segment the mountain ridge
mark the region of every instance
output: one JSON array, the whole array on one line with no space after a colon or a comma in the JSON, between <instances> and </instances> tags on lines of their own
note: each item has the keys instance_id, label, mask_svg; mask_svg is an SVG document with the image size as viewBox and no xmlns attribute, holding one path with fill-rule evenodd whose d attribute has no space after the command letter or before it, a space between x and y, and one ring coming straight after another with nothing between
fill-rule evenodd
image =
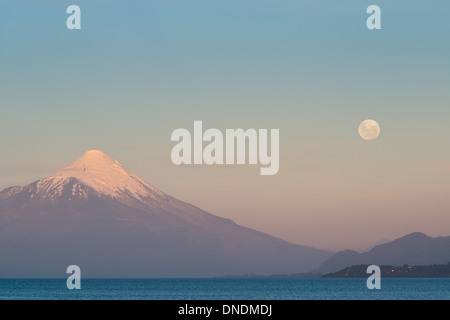
<instances>
[{"instance_id":1,"label":"mountain ridge","mask_svg":"<svg viewBox=\"0 0 450 320\"><path fill-rule=\"evenodd\" d=\"M413 232L386 243L378 245L366 252L361 253L351 250L346 250L340 251L329 258L320 266L312 271L323 274L335 272L356 265L374 264L379 265L423 265L444 264L450 261L450 236L446 237L432 237L420 232Z\"/></svg>"}]
</instances>

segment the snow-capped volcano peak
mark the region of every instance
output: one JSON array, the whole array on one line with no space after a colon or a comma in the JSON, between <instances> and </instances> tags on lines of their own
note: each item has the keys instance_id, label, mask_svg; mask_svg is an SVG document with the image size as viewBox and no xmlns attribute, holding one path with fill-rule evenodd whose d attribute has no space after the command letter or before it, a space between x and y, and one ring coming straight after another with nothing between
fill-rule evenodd
<instances>
[{"instance_id":1,"label":"snow-capped volcano peak","mask_svg":"<svg viewBox=\"0 0 450 320\"><path fill-rule=\"evenodd\" d=\"M136 175L126 169L117 161L100 150L90 150L71 164L49 176L41 180L38 184L38 189L45 191L54 190L58 185L62 185L73 178L86 185L103 195L118 199L125 198L134 198L138 199L149 198L156 198L164 195L162 192L151 186Z\"/></svg>"}]
</instances>

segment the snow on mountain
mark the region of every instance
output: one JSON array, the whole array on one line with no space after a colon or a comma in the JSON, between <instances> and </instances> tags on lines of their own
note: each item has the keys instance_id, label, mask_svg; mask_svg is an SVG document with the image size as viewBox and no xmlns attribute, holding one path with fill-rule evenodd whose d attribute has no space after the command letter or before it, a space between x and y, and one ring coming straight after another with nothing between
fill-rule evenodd
<instances>
[{"instance_id":1,"label":"snow on mountain","mask_svg":"<svg viewBox=\"0 0 450 320\"><path fill-rule=\"evenodd\" d=\"M164 193L151 186L136 175L125 168L117 161L100 150L89 150L81 157L71 164L51 175L39 181L37 185L37 191L39 194L48 193L55 195L61 195L62 188L73 177L103 195L117 199L129 198L131 197L140 200L147 198L158 199L164 197ZM73 195L86 196L78 185L73 185Z\"/></svg>"}]
</instances>

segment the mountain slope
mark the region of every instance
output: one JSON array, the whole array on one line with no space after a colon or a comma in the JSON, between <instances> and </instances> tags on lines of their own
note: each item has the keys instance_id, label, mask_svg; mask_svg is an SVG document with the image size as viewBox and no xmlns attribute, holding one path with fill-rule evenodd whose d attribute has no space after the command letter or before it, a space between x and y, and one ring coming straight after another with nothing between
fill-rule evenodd
<instances>
[{"instance_id":1,"label":"mountain slope","mask_svg":"<svg viewBox=\"0 0 450 320\"><path fill-rule=\"evenodd\" d=\"M251 273L265 274L303 272L316 267L329 257L330 253L312 248L293 244L254 230L237 225L233 221L215 216L187 203L178 200L153 187L123 167L115 160L98 150L91 150L73 163L52 175L23 187L11 187L0 192L0 277L64 277L67 265L76 264L82 268L83 275L87 277L196 277Z\"/></svg>"},{"instance_id":2,"label":"mountain slope","mask_svg":"<svg viewBox=\"0 0 450 320\"><path fill-rule=\"evenodd\" d=\"M421 265L444 264L450 262L450 237L442 237L432 238L422 233L416 232L407 235L385 244L379 245L367 252L359 254L358 252L348 250L339 252L328 259L318 268L313 271L324 274L334 272L350 266L368 264L401 266L406 264L411 265Z\"/></svg>"}]
</instances>

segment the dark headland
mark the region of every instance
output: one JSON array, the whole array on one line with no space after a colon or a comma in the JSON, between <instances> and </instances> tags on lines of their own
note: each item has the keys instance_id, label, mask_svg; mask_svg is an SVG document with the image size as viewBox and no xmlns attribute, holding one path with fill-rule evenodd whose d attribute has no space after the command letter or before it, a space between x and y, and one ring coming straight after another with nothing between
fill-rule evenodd
<instances>
[{"instance_id":1,"label":"dark headland","mask_svg":"<svg viewBox=\"0 0 450 320\"><path fill-rule=\"evenodd\" d=\"M441 265L413 266L406 265L400 266L380 265L381 272L381 278L450 278L450 262L445 265ZM323 275L322 278L367 278L370 274L365 273L369 265L354 265L356 266L347 267L339 271Z\"/></svg>"}]
</instances>

